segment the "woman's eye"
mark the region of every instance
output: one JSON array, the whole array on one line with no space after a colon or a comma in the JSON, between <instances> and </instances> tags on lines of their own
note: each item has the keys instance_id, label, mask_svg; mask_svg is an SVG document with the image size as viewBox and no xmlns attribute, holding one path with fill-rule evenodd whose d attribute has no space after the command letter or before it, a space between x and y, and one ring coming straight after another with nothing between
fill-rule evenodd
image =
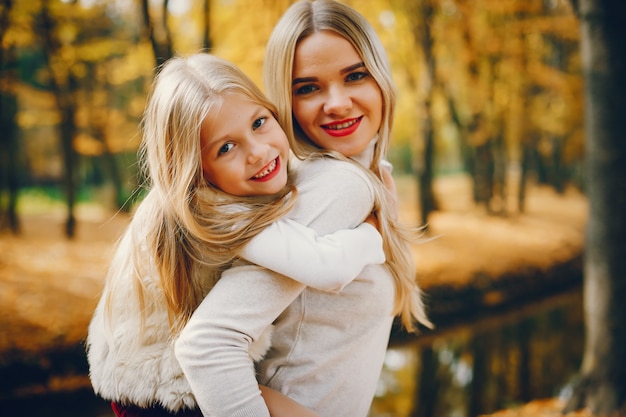
<instances>
[{"instance_id":1,"label":"woman's eye","mask_svg":"<svg viewBox=\"0 0 626 417\"><path fill-rule=\"evenodd\" d=\"M366 72L353 72L355 73L351 73L346 77L346 81L358 81L368 76L369 74Z\"/></svg>"},{"instance_id":2,"label":"woman's eye","mask_svg":"<svg viewBox=\"0 0 626 417\"><path fill-rule=\"evenodd\" d=\"M305 85L300 87L299 87L295 90L295 94L298 95L303 95L311 93L317 90L317 89L318 88L313 85Z\"/></svg>"},{"instance_id":3,"label":"woman's eye","mask_svg":"<svg viewBox=\"0 0 626 417\"><path fill-rule=\"evenodd\" d=\"M253 128L253 130L257 130L259 128L264 125L267 119L266 117L260 117L254 121L252 126Z\"/></svg>"},{"instance_id":4,"label":"woman's eye","mask_svg":"<svg viewBox=\"0 0 626 417\"><path fill-rule=\"evenodd\" d=\"M232 143L225 143L225 144L221 146L218 152L218 156L221 155L222 155L230 151L234 146L234 144Z\"/></svg>"}]
</instances>

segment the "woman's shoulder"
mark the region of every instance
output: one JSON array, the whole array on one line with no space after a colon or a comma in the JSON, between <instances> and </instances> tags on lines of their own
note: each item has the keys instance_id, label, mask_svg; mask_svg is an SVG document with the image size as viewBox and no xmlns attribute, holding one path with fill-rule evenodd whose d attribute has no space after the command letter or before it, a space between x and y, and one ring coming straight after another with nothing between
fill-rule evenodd
<instances>
[{"instance_id":1,"label":"woman's shoulder","mask_svg":"<svg viewBox=\"0 0 626 417\"><path fill-rule=\"evenodd\" d=\"M315 156L302 161L298 166L296 170L297 178L305 178L314 177L318 179L321 177L326 177L340 181L363 181L369 185L369 180L365 172L365 168L359 167L356 162L338 159L328 156Z\"/></svg>"},{"instance_id":2,"label":"woman's shoulder","mask_svg":"<svg viewBox=\"0 0 626 417\"><path fill-rule=\"evenodd\" d=\"M314 199L318 201L326 201L338 199L342 201L350 200L357 204L363 204L368 205L372 203L374 196L373 187L364 169L351 162L328 157L315 157L303 161L296 170L295 183L298 190L298 199L310 202Z\"/></svg>"}]
</instances>

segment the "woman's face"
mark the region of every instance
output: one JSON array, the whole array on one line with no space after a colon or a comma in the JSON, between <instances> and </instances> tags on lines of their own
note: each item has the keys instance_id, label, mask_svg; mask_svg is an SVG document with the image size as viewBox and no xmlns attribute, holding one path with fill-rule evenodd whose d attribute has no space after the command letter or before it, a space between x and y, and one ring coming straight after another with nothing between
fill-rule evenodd
<instances>
[{"instance_id":1,"label":"woman's face","mask_svg":"<svg viewBox=\"0 0 626 417\"><path fill-rule=\"evenodd\" d=\"M216 187L229 194L239 196L247 196L270 195L279 192L286 184L289 147L286 135L270 111L241 94L230 94L224 96L223 102L218 111L211 112L203 122L201 129L201 142L202 166L205 178Z\"/></svg>"},{"instance_id":2,"label":"woman's face","mask_svg":"<svg viewBox=\"0 0 626 417\"><path fill-rule=\"evenodd\" d=\"M349 41L333 31L324 30L315 33L301 40L296 48L293 68L292 91L293 115L308 138L321 148L340 152L345 156L357 155L363 151L381 127L383 105L382 94L376 82L365 67L363 60Z\"/></svg>"}]
</instances>

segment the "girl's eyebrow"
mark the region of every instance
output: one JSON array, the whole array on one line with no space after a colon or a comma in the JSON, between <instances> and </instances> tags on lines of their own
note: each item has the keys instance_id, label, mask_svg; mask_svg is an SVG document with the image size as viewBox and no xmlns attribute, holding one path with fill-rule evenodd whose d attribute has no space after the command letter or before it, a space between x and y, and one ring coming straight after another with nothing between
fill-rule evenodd
<instances>
[{"instance_id":1,"label":"girl's eyebrow","mask_svg":"<svg viewBox=\"0 0 626 417\"><path fill-rule=\"evenodd\" d=\"M365 68L365 66L364 62L359 62L357 63L349 66L340 70L340 74L345 74L360 68ZM292 81L292 86L293 86L300 83L313 82L317 81L317 77L302 77L300 78L294 78Z\"/></svg>"}]
</instances>

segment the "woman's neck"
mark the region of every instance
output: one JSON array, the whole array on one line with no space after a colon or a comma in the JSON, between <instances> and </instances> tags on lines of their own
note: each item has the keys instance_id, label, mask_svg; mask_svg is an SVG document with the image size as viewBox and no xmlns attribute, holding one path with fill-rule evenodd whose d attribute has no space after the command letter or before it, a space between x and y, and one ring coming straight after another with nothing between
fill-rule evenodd
<instances>
[{"instance_id":1,"label":"woman's neck","mask_svg":"<svg viewBox=\"0 0 626 417\"><path fill-rule=\"evenodd\" d=\"M352 156L350 158L356 161L364 167L369 169L372 163L374 155L374 151L376 143L378 139L378 135L375 135L364 150L360 153Z\"/></svg>"}]
</instances>

